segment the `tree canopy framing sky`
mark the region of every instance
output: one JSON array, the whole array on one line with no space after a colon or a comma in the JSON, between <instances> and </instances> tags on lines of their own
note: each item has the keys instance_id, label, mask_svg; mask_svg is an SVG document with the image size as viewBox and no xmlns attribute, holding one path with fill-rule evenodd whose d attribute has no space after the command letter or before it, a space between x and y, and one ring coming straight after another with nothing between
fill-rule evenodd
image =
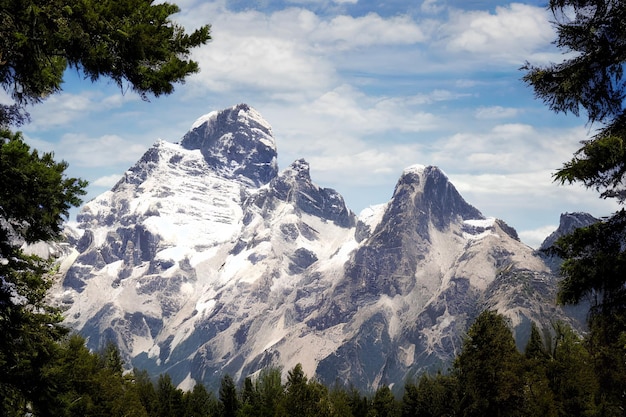
<instances>
[{"instance_id":1,"label":"tree canopy framing sky","mask_svg":"<svg viewBox=\"0 0 626 417\"><path fill-rule=\"evenodd\" d=\"M559 186L551 176L580 146L579 141L594 135L594 127L575 117L553 114L522 81L524 61L538 64L562 61L563 57L553 44L555 32L543 2L432 0L412 2L393 0L382 2L363 0L223 1L175 0L182 12L171 17L189 30L211 23L211 42L193 51L191 58L198 61L201 70L171 95L145 102L135 92L123 92L111 81L91 83L73 70L67 71L62 92L31 108L32 123L20 128L31 147L55 153L55 159L69 162L68 175L90 180L88 199L110 188L133 163L159 138L176 143L200 115L244 102L257 109L274 128L281 170L297 158L305 158L311 165L311 176L320 186L334 188L345 197L350 208L357 213L368 206L388 201L403 167L415 164L438 165L449 177L464 197L486 215L501 218L517 229L523 241L535 246L558 225L559 214L566 211L587 211L599 217L613 212L616 205L579 186Z\"/></svg>"}]
</instances>

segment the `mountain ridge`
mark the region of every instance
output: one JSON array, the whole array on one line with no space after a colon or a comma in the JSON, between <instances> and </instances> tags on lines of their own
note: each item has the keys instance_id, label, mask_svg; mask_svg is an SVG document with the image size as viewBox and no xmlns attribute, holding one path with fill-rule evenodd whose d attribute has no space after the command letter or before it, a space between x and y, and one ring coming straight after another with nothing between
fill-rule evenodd
<instances>
[{"instance_id":1,"label":"mountain ridge","mask_svg":"<svg viewBox=\"0 0 626 417\"><path fill-rule=\"evenodd\" d=\"M546 327L554 320L564 320L578 327L580 323L553 304L557 277L542 255L520 242L515 231L502 220L488 218L464 200L442 170L432 166L413 165L402 172L390 201L354 215L338 192L312 183L309 164L300 158L280 172L276 164L277 151L270 124L249 106L242 104L200 117L178 145L158 140L112 189L86 204L77 218L81 230L60 280L53 289L53 299L66 310L66 323L87 337L89 346L96 349L106 341L115 340L127 362L155 374L167 372L184 388L201 381L213 387L223 372L240 379L267 366L292 367L301 362L305 373L328 383L342 382L366 390L402 382L409 376L448 363L458 351L465 330L482 309L496 309L509 318L519 346L523 345L531 321Z\"/></svg>"}]
</instances>

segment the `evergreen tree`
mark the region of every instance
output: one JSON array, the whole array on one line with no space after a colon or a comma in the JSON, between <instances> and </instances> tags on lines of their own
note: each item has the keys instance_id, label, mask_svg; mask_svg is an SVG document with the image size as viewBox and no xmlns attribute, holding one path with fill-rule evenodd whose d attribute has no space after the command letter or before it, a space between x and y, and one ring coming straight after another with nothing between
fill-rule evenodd
<instances>
[{"instance_id":1,"label":"evergreen tree","mask_svg":"<svg viewBox=\"0 0 626 417\"><path fill-rule=\"evenodd\" d=\"M555 417L557 414L557 407L555 401L553 392L547 375L548 369L551 359L550 353L546 346L537 326L534 322L531 327L531 334L524 353L525 357L523 379L524 383L523 404L524 415L548 417Z\"/></svg>"},{"instance_id":2,"label":"evergreen tree","mask_svg":"<svg viewBox=\"0 0 626 417\"><path fill-rule=\"evenodd\" d=\"M146 370L140 370L135 368L133 371L134 380L133 381L132 387L144 408L150 417L157 415L159 405L156 391L154 385L149 376Z\"/></svg>"},{"instance_id":3,"label":"evergreen tree","mask_svg":"<svg viewBox=\"0 0 626 417\"><path fill-rule=\"evenodd\" d=\"M367 397L362 395L354 386L348 391L348 403L350 407L353 417L367 417L369 408L369 402Z\"/></svg>"},{"instance_id":4,"label":"evergreen tree","mask_svg":"<svg viewBox=\"0 0 626 417\"><path fill-rule=\"evenodd\" d=\"M69 208L79 204L85 182L65 176L66 162L56 163L51 153L40 154L24 143L20 134L14 134L5 129L0 129L0 218L0 331L3 336L0 340L0 393L2 404L20 404L47 389L47 384L40 378L41 368L51 361L57 348L56 344L68 331L60 325L62 318L59 310L48 305L45 294L52 284L52 277L48 273L51 265L50 261L25 255L21 249L22 244L45 240L50 241L58 238L63 217L67 215Z\"/></svg>"},{"instance_id":5,"label":"evergreen tree","mask_svg":"<svg viewBox=\"0 0 626 417\"><path fill-rule=\"evenodd\" d=\"M460 406L463 410L463 415L470 416L513 416L521 414L523 402L523 388L521 376L522 355L516 349L515 342L503 316L491 311L484 311L479 316L468 331L462 350L456 359L454 365L460 386Z\"/></svg>"},{"instance_id":6,"label":"evergreen tree","mask_svg":"<svg viewBox=\"0 0 626 417\"><path fill-rule=\"evenodd\" d=\"M204 385L200 384L196 384L191 391L185 392L183 399L185 406L185 415L192 417L208 417L213 415L213 411L217 408L216 399L206 389Z\"/></svg>"},{"instance_id":7,"label":"evergreen tree","mask_svg":"<svg viewBox=\"0 0 626 417\"><path fill-rule=\"evenodd\" d=\"M159 376L156 388L156 397L158 401L157 412L157 417L177 417L182 415L184 410L183 397L183 392L174 385L169 374L164 374Z\"/></svg>"},{"instance_id":8,"label":"evergreen tree","mask_svg":"<svg viewBox=\"0 0 626 417\"><path fill-rule=\"evenodd\" d=\"M434 377L424 373L420 378L417 384L409 381L405 386L405 390L402 402L402 417L415 417L413 416L428 417L449 416L457 414L458 404L458 400L457 396L458 388L456 378L452 375L444 375L437 373Z\"/></svg>"},{"instance_id":9,"label":"evergreen tree","mask_svg":"<svg viewBox=\"0 0 626 417\"><path fill-rule=\"evenodd\" d=\"M243 386L241 392L241 406L238 413L238 417L245 417L257 415L261 407L261 402L260 397L252 380L250 377L246 377L244 381Z\"/></svg>"},{"instance_id":10,"label":"evergreen tree","mask_svg":"<svg viewBox=\"0 0 626 417\"><path fill-rule=\"evenodd\" d=\"M222 377L219 392L219 400L221 404L222 416L225 417L236 417L239 407L239 403L237 391L236 387L232 378L230 375L227 374Z\"/></svg>"},{"instance_id":11,"label":"evergreen tree","mask_svg":"<svg viewBox=\"0 0 626 417\"><path fill-rule=\"evenodd\" d=\"M287 381L285 385L284 410L287 416L292 417L300 416L305 417L325 416L330 413L328 401L328 391L326 387L314 381L309 381L303 371L301 364L297 364L292 370L288 371Z\"/></svg>"},{"instance_id":12,"label":"evergreen tree","mask_svg":"<svg viewBox=\"0 0 626 417\"><path fill-rule=\"evenodd\" d=\"M596 395L598 391L598 382L594 370L590 355L583 345L582 341L570 327L559 322L555 326L555 334L552 350L552 360L548 362L547 374L551 390L554 394L559 416L586 415L597 415L596 404ZM604 416L611 414L600 414Z\"/></svg>"},{"instance_id":13,"label":"evergreen tree","mask_svg":"<svg viewBox=\"0 0 626 417\"><path fill-rule=\"evenodd\" d=\"M183 81L188 75L198 71L198 64L188 59L191 48L204 44L210 39L208 24L188 35L182 27L171 20L170 16L180 10L175 4L155 3L151 0L1 0L0 5L0 84L15 100L15 104L0 106L0 125L23 122L27 116L22 109L25 104L36 103L61 90L64 72L67 67L82 71L92 81L104 77L111 79L123 89L132 88L145 98L150 94L157 96L172 93L174 83Z\"/></svg>"},{"instance_id":14,"label":"evergreen tree","mask_svg":"<svg viewBox=\"0 0 626 417\"><path fill-rule=\"evenodd\" d=\"M548 3L553 13L558 35L556 43L569 57L562 62L542 67L526 64L525 80L553 111L579 115L581 111L586 112L587 120L599 129L591 139L583 141L583 145L567 163L556 173L555 178L562 183L578 182L597 190L602 198L614 198L622 205L626 200L626 108L623 103L626 96L626 79L623 74L626 56L626 3L622 1L600 0L552 0ZM586 298L593 303L590 318L590 346L597 372L601 375L603 393L623 414L626 400L626 302L626 212L622 209L607 220L587 228L581 229L557 242L557 252L565 261L562 268L563 279L558 300L563 303L577 303Z\"/></svg>"},{"instance_id":15,"label":"evergreen tree","mask_svg":"<svg viewBox=\"0 0 626 417\"><path fill-rule=\"evenodd\" d=\"M335 417L354 417L353 412L352 414L351 400L348 392L339 385L335 385L328 393L329 403L329 408L330 416Z\"/></svg>"},{"instance_id":16,"label":"evergreen tree","mask_svg":"<svg viewBox=\"0 0 626 417\"><path fill-rule=\"evenodd\" d=\"M376 417L392 417L399 416L399 407L395 398L395 397L388 386L382 386L375 391L371 406L369 416Z\"/></svg>"},{"instance_id":17,"label":"evergreen tree","mask_svg":"<svg viewBox=\"0 0 626 417\"><path fill-rule=\"evenodd\" d=\"M261 417L272 417L280 413L285 393L282 383L281 371L280 368L271 367L261 370L256 381L256 392L258 393L260 404L259 411L257 415Z\"/></svg>"},{"instance_id":18,"label":"evergreen tree","mask_svg":"<svg viewBox=\"0 0 626 417\"><path fill-rule=\"evenodd\" d=\"M301 364L297 364L292 370L288 371L287 381L285 385L285 409L288 416L305 416L310 415L310 410L309 412L311 397L307 385L307 378L303 371Z\"/></svg>"}]
</instances>

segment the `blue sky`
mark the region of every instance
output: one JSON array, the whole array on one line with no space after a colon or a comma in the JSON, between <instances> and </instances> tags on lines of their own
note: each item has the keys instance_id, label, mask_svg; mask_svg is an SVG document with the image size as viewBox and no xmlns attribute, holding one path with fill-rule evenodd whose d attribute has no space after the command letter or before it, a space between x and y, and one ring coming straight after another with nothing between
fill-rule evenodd
<instances>
[{"instance_id":1,"label":"blue sky","mask_svg":"<svg viewBox=\"0 0 626 417\"><path fill-rule=\"evenodd\" d=\"M464 197L486 215L501 218L517 229L523 241L535 247L557 225L561 212L586 211L598 216L610 214L617 206L599 199L593 190L554 184L551 176L594 131L583 119L551 113L521 81L520 67L527 61L537 64L560 61L564 56L552 46L555 34L543 2L467 1L346 0L218 1L179 0L180 13L173 17L190 30L210 22L213 41L192 53L202 70L168 96L144 102L131 92L124 92L106 80L93 84L68 71L63 91L31 109L32 123L22 128L29 143L40 150L50 150L70 164L69 174L90 180L88 200L108 189L158 138L177 142L200 115L244 102L257 109L272 124L277 143L281 170L298 158L309 161L314 182L338 190L356 214L367 206L387 202L404 167L415 164L436 165L446 173Z\"/></svg>"}]
</instances>

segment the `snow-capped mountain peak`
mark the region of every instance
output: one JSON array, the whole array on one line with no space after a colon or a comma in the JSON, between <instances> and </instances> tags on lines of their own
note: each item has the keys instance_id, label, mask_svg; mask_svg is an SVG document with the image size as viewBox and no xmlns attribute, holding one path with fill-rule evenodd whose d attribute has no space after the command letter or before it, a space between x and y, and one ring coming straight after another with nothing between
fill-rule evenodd
<instances>
[{"instance_id":1,"label":"snow-capped mountain peak","mask_svg":"<svg viewBox=\"0 0 626 417\"><path fill-rule=\"evenodd\" d=\"M253 109L243 104L200 117L178 145L158 140L112 189L87 204L77 218L79 229L66 272L52 293L65 309L66 323L87 336L92 349L109 340L117 341L127 363L155 374L166 372L178 383L201 381L215 388L223 372L240 379L267 366L282 366L285 371L301 362L306 373L330 385L338 381L364 389L374 389L383 384L402 383L409 375L448 363L460 347L464 331L483 308L495 308L510 318L521 344L530 322L544 323L570 319L558 308L543 308L553 301L557 281L542 258L517 239L516 232L500 219L488 218L463 199L446 175L436 166L415 165L403 170L390 201L363 211L358 218L346 205L340 193L312 182L309 163L300 158L278 173L276 144L269 124Z\"/></svg>"},{"instance_id":2,"label":"snow-capped mountain peak","mask_svg":"<svg viewBox=\"0 0 626 417\"><path fill-rule=\"evenodd\" d=\"M215 171L226 178L237 179L251 186L257 187L267 183L276 176L278 171L276 146L270 124L262 118L258 112L244 103L219 112L212 112L200 118L193 124L192 128L183 138L181 142L182 147L190 150L199 149L207 162Z\"/></svg>"}]
</instances>

